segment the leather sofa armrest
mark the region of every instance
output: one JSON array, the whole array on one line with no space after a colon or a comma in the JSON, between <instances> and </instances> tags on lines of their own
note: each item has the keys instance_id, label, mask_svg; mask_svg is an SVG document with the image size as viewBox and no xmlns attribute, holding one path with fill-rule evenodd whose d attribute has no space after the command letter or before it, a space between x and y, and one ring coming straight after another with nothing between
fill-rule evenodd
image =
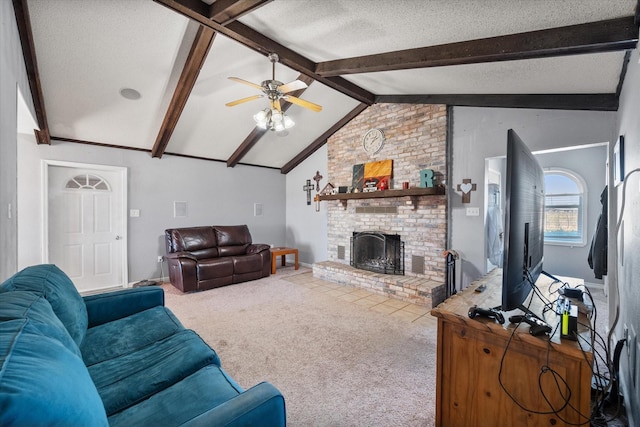
<instances>
[{"instance_id":1,"label":"leather sofa armrest","mask_svg":"<svg viewBox=\"0 0 640 427\"><path fill-rule=\"evenodd\" d=\"M168 253L167 256L168 259L176 259L185 258L193 260L197 262L198 260L196 257L189 252L183 252Z\"/></svg>"},{"instance_id":2,"label":"leather sofa armrest","mask_svg":"<svg viewBox=\"0 0 640 427\"><path fill-rule=\"evenodd\" d=\"M201 426L218 426L233 427L259 425L263 427L286 427L286 418L284 397L274 386L267 382L262 382L212 409L186 422L182 426L196 427Z\"/></svg>"},{"instance_id":3,"label":"leather sofa armrest","mask_svg":"<svg viewBox=\"0 0 640 427\"><path fill-rule=\"evenodd\" d=\"M190 292L198 289L198 285L197 270L198 260L195 256L188 252L175 252L167 255L167 260L169 271L169 277L172 284L174 286L183 292Z\"/></svg>"},{"instance_id":4,"label":"leather sofa armrest","mask_svg":"<svg viewBox=\"0 0 640 427\"><path fill-rule=\"evenodd\" d=\"M270 249L270 246L266 244L250 244L247 248L246 253L249 254L253 254L262 252Z\"/></svg>"},{"instance_id":5,"label":"leather sofa armrest","mask_svg":"<svg viewBox=\"0 0 640 427\"><path fill-rule=\"evenodd\" d=\"M126 289L114 292L110 292L83 297L86 306L88 317L88 327L92 327L115 320L120 319L151 308L164 305L164 290L158 286L149 286L149 287Z\"/></svg>"}]
</instances>

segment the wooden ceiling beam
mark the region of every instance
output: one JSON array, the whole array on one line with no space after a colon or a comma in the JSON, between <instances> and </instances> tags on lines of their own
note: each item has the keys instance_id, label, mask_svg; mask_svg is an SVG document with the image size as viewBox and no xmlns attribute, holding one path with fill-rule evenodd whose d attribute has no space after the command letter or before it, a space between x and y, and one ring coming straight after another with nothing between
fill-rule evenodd
<instances>
[{"instance_id":1,"label":"wooden ceiling beam","mask_svg":"<svg viewBox=\"0 0 640 427\"><path fill-rule=\"evenodd\" d=\"M267 130L256 127L253 130L243 142L230 157L227 162L227 167L235 167L240 161L267 132ZM297 79L302 81L309 86L314 80L305 75L301 74ZM296 97L300 97L306 89L302 89L292 92L289 94ZM285 112L291 107L292 103L285 102L281 107L282 111Z\"/></svg>"},{"instance_id":2,"label":"wooden ceiling beam","mask_svg":"<svg viewBox=\"0 0 640 427\"><path fill-rule=\"evenodd\" d=\"M207 5L198 0L153 0L167 7L214 30L266 56L274 52L279 55L279 62L336 90L361 102L371 105L374 101L374 94L365 90L341 77L326 78L315 73L316 63L273 40L263 35L238 21L233 21L226 25L222 25L208 18L209 9Z\"/></svg>"},{"instance_id":3,"label":"wooden ceiling beam","mask_svg":"<svg viewBox=\"0 0 640 427\"><path fill-rule=\"evenodd\" d=\"M315 140L301 152L283 166L280 170L282 174L286 174L300 164L326 143L328 139L335 133L356 117L370 105L365 103L361 103L352 110L339 121L336 123L328 130Z\"/></svg>"},{"instance_id":4,"label":"wooden ceiling beam","mask_svg":"<svg viewBox=\"0 0 640 427\"><path fill-rule=\"evenodd\" d=\"M571 110L612 111L618 110L618 96L614 93L606 93L602 94L480 94L446 94L424 95L381 95L376 98L376 103L440 104L455 106L514 108L548 109Z\"/></svg>"},{"instance_id":5,"label":"wooden ceiling beam","mask_svg":"<svg viewBox=\"0 0 640 427\"><path fill-rule=\"evenodd\" d=\"M235 167L240 161L255 145L264 135L269 130L260 128L256 126L229 158L226 163L227 163L227 167Z\"/></svg>"},{"instance_id":6,"label":"wooden ceiling beam","mask_svg":"<svg viewBox=\"0 0 640 427\"><path fill-rule=\"evenodd\" d=\"M152 157L161 158L166 149L172 134L176 126L189 97L215 37L215 32L207 27L200 26L198 30L170 103L155 141L152 151Z\"/></svg>"},{"instance_id":7,"label":"wooden ceiling beam","mask_svg":"<svg viewBox=\"0 0 640 427\"><path fill-rule=\"evenodd\" d=\"M27 0L13 0L13 6L24 58L25 62L25 66L35 111L37 124L40 129L34 129L35 138L38 144L44 144L51 145L51 140L48 125L44 100L37 62L34 42Z\"/></svg>"},{"instance_id":8,"label":"wooden ceiling beam","mask_svg":"<svg viewBox=\"0 0 640 427\"><path fill-rule=\"evenodd\" d=\"M621 18L501 36L473 40L390 52L335 60L318 63L315 72L319 75L327 77L350 74L433 67L539 58L634 49L638 41L638 27L633 16Z\"/></svg>"},{"instance_id":9,"label":"wooden ceiling beam","mask_svg":"<svg viewBox=\"0 0 640 427\"><path fill-rule=\"evenodd\" d=\"M216 0L209 8L208 15L210 19L222 25L225 25L238 19L244 15L251 12L274 0Z\"/></svg>"}]
</instances>

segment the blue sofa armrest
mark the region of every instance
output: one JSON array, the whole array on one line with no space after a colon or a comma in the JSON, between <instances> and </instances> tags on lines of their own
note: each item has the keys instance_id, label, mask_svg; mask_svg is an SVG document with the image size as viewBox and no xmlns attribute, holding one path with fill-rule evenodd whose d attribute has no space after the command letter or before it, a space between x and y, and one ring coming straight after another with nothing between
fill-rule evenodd
<instances>
[{"instance_id":1,"label":"blue sofa armrest","mask_svg":"<svg viewBox=\"0 0 640 427\"><path fill-rule=\"evenodd\" d=\"M238 427L243 426L286 427L286 415L284 398L277 388L267 382L262 382L231 399L183 424L183 426L194 427L202 426L215 427Z\"/></svg>"},{"instance_id":2,"label":"blue sofa armrest","mask_svg":"<svg viewBox=\"0 0 640 427\"><path fill-rule=\"evenodd\" d=\"M158 286L145 287L129 289L87 296L83 298L85 302L88 316L88 328L92 327L132 315L139 312L158 306L164 306L164 290Z\"/></svg>"}]
</instances>

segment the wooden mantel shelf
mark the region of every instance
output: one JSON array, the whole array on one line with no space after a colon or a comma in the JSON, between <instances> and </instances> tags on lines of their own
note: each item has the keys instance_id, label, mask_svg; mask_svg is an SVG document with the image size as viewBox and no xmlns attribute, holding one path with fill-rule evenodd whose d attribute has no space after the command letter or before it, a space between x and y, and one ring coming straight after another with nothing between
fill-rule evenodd
<instances>
[{"instance_id":1,"label":"wooden mantel shelf","mask_svg":"<svg viewBox=\"0 0 640 427\"><path fill-rule=\"evenodd\" d=\"M340 200L345 208L346 208L348 200L384 198L403 197L411 197L415 210L417 207L419 197L428 196L444 195L445 191L444 186L436 186L438 187L426 188L416 188L392 190L386 190L370 192L346 193L341 193L330 195L319 195L319 201L332 200Z\"/></svg>"}]
</instances>

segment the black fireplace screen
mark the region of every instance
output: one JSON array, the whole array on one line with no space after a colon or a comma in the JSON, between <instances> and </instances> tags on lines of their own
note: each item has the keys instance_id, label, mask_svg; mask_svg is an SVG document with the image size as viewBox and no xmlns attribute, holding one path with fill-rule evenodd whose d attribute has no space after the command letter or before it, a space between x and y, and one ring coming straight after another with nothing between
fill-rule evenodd
<instances>
[{"instance_id":1,"label":"black fireplace screen","mask_svg":"<svg viewBox=\"0 0 640 427\"><path fill-rule=\"evenodd\" d=\"M350 265L356 268L384 274L404 275L404 242L400 241L400 236L375 232L354 232L351 241L351 256Z\"/></svg>"}]
</instances>

